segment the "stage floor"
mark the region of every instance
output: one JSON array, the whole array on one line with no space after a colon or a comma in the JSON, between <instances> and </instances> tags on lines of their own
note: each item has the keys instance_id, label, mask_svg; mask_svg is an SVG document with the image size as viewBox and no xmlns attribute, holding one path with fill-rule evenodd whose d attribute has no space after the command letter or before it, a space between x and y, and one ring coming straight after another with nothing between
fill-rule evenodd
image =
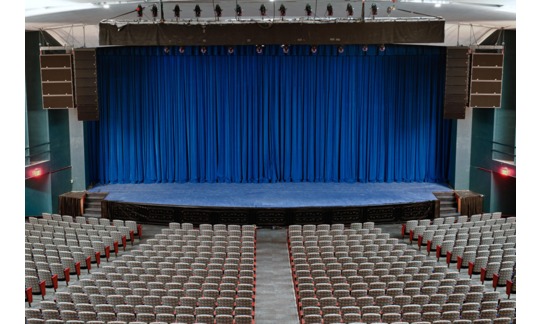
<instances>
[{"instance_id":1,"label":"stage floor","mask_svg":"<svg viewBox=\"0 0 540 324\"><path fill-rule=\"evenodd\" d=\"M333 207L366 206L378 206L392 204L414 203L437 200L432 192L439 192L452 191L448 186L434 183L256 183L169 183L165 184L114 184L97 186L87 192L108 192L106 200L127 203L187 206L260 208Z\"/></svg>"}]
</instances>

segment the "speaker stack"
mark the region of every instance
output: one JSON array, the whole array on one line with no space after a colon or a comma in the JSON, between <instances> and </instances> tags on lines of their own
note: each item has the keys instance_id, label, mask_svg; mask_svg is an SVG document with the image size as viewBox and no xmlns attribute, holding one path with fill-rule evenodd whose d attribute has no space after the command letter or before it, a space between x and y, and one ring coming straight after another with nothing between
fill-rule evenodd
<instances>
[{"instance_id":1,"label":"speaker stack","mask_svg":"<svg viewBox=\"0 0 540 324\"><path fill-rule=\"evenodd\" d=\"M470 85L470 90L469 107L476 108L500 108L501 105L503 67L503 53L499 52L479 52L477 51L472 53L472 61Z\"/></svg>"},{"instance_id":2,"label":"speaker stack","mask_svg":"<svg viewBox=\"0 0 540 324\"><path fill-rule=\"evenodd\" d=\"M467 105L468 93L469 67L469 49L465 47L447 47L446 66L446 79L445 88L444 111L444 119L465 119L465 110Z\"/></svg>"},{"instance_id":3,"label":"speaker stack","mask_svg":"<svg viewBox=\"0 0 540 324\"><path fill-rule=\"evenodd\" d=\"M78 120L83 121L99 120L96 62L96 53L95 49L89 49L85 48L70 50L58 48L47 48L41 51L40 58L40 64L42 91L42 101L44 109L67 109L76 108L77 112Z\"/></svg>"},{"instance_id":4,"label":"speaker stack","mask_svg":"<svg viewBox=\"0 0 540 324\"><path fill-rule=\"evenodd\" d=\"M41 81L42 85L42 101L44 109L58 109L75 108L73 85L72 60L71 54L41 54L40 57Z\"/></svg>"}]
</instances>

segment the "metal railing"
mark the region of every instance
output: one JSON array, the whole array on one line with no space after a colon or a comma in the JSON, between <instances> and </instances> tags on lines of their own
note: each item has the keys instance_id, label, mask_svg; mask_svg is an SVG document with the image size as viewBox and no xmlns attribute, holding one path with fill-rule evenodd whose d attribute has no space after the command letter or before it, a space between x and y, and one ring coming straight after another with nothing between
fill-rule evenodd
<instances>
[{"instance_id":1,"label":"metal railing","mask_svg":"<svg viewBox=\"0 0 540 324\"><path fill-rule=\"evenodd\" d=\"M25 147L25 166L27 166L37 162L41 162L50 160L50 142L47 142L29 147Z\"/></svg>"},{"instance_id":2,"label":"metal railing","mask_svg":"<svg viewBox=\"0 0 540 324\"><path fill-rule=\"evenodd\" d=\"M516 149L515 145L511 145L494 141L492 143L492 157L494 160L511 161L515 164L516 162Z\"/></svg>"}]
</instances>

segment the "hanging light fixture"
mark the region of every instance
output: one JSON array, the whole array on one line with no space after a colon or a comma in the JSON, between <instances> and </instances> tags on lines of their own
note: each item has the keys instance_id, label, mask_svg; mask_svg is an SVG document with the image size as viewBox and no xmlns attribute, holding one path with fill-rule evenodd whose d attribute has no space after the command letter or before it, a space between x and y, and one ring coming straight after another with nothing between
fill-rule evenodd
<instances>
[{"instance_id":1,"label":"hanging light fixture","mask_svg":"<svg viewBox=\"0 0 540 324\"><path fill-rule=\"evenodd\" d=\"M286 54L290 53L289 52L289 45L284 44L282 45L281 45L283 53Z\"/></svg>"},{"instance_id":2,"label":"hanging light fixture","mask_svg":"<svg viewBox=\"0 0 540 324\"><path fill-rule=\"evenodd\" d=\"M354 13L354 11L352 6L349 2L349 4L347 4L346 11L349 17L352 17Z\"/></svg>"},{"instance_id":3,"label":"hanging light fixture","mask_svg":"<svg viewBox=\"0 0 540 324\"><path fill-rule=\"evenodd\" d=\"M258 54L262 54L264 45L256 45L256 51Z\"/></svg>"},{"instance_id":4,"label":"hanging light fixture","mask_svg":"<svg viewBox=\"0 0 540 324\"><path fill-rule=\"evenodd\" d=\"M312 9L310 4L306 4L305 9L306 14L309 18L312 14Z\"/></svg>"},{"instance_id":5,"label":"hanging light fixture","mask_svg":"<svg viewBox=\"0 0 540 324\"><path fill-rule=\"evenodd\" d=\"M344 51L344 47L340 45L337 50L338 50L338 53L342 54Z\"/></svg>"},{"instance_id":6,"label":"hanging light fixture","mask_svg":"<svg viewBox=\"0 0 540 324\"><path fill-rule=\"evenodd\" d=\"M284 5L285 4L281 4L279 8L280 14L280 15L282 18L283 21L283 18L286 14L286 10L287 10Z\"/></svg>"},{"instance_id":7,"label":"hanging light fixture","mask_svg":"<svg viewBox=\"0 0 540 324\"><path fill-rule=\"evenodd\" d=\"M312 54L318 53L317 52L317 46L313 45L314 46L311 46L310 50Z\"/></svg>"},{"instance_id":8,"label":"hanging light fixture","mask_svg":"<svg viewBox=\"0 0 540 324\"><path fill-rule=\"evenodd\" d=\"M235 12L236 10L236 15L237 17L242 16L242 9L240 5L238 3L236 6Z\"/></svg>"},{"instance_id":9,"label":"hanging light fixture","mask_svg":"<svg viewBox=\"0 0 540 324\"><path fill-rule=\"evenodd\" d=\"M374 19L378 12L378 8L376 4L374 2L371 6L371 10L372 18Z\"/></svg>"},{"instance_id":10,"label":"hanging light fixture","mask_svg":"<svg viewBox=\"0 0 540 324\"><path fill-rule=\"evenodd\" d=\"M158 9L156 5L154 5L156 4L152 5L151 12L152 12L152 16L154 20L155 21L158 15Z\"/></svg>"},{"instance_id":11,"label":"hanging light fixture","mask_svg":"<svg viewBox=\"0 0 540 324\"><path fill-rule=\"evenodd\" d=\"M326 9L327 16L333 16L333 6L329 3L327 6L327 11Z\"/></svg>"},{"instance_id":12,"label":"hanging light fixture","mask_svg":"<svg viewBox=\"0 0 540 324\"><path fill-rule=\"evenodd\" d=\"M140 20L143 16L143 12L144 8L139 4L136 9L137 15L139 19Z\"/></svg>"},{"instance_id":13,"label":"hanging light fixture","mask_svg":"<svg viewBox=\"0 0 540 324\"><path fill-rule=\"evenodd\" d=\"M231 45L228 49L228 53L231 54L235 53L234 52L234 49Z\"/></svg>"},{"instance_id":14,"label":"hanging light fixture","mask_svg":"<svg viewBox=\"0 0 540 324\"><path fill-rule=\"evenodd\" d=\"M217 19L218 21L219 19L222 15L222 9L219 4L216 4L215 9L214 9Z\"/></svg>"},{"instance_id":15,"label":"hanging light fixture","mask_svg":"<svg viewBox=\"0 0 540 324\"><path fill-rule=\"evenodd\" d=\"M260 14L262 17L266 16L266 8L264 4L261 4L260 9L259 7Z\"/></svg>"},{"instance_id":16,"label":"hanging light fixture","mask_svg":"<svg viewBox=\"0 0 540 324\"><path fill-rule=\"evenodd\" d=\"M174 17L176 18L177 22L180 17L180 10L181 12L179 5L176 5L173 10L174 14Z\"/></svg>"},{"instance_id":17,"label":"hanging light fixture","mask_svg":"<svg viewBox=\"0 0 540 324\"><path fill-rule=\"evenodd\" d=\"M201 11L202 11L199 5L196 5L194 9L195 15L197 19L198 21L198 19L201 15Z\"/></svg>"},{"instance_id":18,"label":"hanging light fixture","mask_svg":"<svg viewBox=\"0 0 540 324\"><path fill-rule=\"evenodd\" d=\"M207 52L207 48L204 46L202 46L200 50L202 54L205 54Z\"/></svg>"}]
</instances>

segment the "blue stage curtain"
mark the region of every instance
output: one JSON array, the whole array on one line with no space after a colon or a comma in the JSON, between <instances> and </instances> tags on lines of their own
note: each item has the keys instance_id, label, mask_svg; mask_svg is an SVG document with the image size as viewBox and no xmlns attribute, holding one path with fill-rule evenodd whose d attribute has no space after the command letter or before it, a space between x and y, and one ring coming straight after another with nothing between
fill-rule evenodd
<instances>
[{"instance_id":1,"label":"blue stage curtain","mask_svg":"<svg viewBox=\"0 0 540 324\"><path fill-rule=\"evenodd\" d=\"M90 178L96 183L216 182L443 182L448 178L451 122L442 118L445 74L445 48L430 46L410 46L388 45L383 52L376 46L344 46L344 52L339 54L337 46L319 46L314 53L309 46L291 46L289 53L283 53L281 46L267 46L258 54L254 46L234 46L232 54L226 46L209 46L204 54L199 47L170 47L167 52L161 47L117 47L97 49L97 61L100 121L87 123Z\"/></svg>"}]
</instances>

